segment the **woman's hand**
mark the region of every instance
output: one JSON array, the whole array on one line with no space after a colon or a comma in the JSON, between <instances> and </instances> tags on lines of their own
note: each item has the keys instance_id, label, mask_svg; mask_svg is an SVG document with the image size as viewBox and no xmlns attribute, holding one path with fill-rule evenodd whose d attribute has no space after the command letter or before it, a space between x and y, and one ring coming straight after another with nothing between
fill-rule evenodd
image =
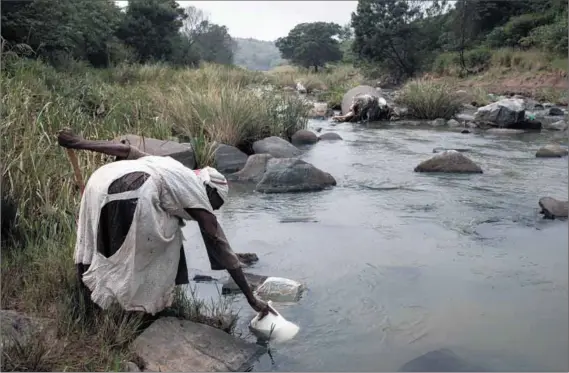
<instances>
[{"instance_id":1,"label":"woman's hand","mask_svg":"<svg viewBox=\"0 0 569 373\"><path fill-rule=\"evenodd\" d=\"M257 312L261 313L259 320L263 319L269 312L274 315L276 315L276 313L268 303L256 297L254 297L249 303L252 308Z\"/></svg>"}]
</instances>

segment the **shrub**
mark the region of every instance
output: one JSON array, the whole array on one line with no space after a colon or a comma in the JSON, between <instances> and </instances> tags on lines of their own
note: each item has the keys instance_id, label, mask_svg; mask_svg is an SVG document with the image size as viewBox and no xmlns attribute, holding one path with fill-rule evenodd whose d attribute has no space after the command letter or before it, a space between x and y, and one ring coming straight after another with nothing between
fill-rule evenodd
<instances>
[{"instance_id":1,"label":"shrub","mask_svg":"<svg viewBox=\"0 0 569 373\"><path fill-rule=\"evenodd\" d=\"M433 119L442 118L449 119L459 112L462 105L451 86L445 83L438 82L419 79L408 82L401 91L397 99L398 103L403 105L408 108L410 115L418 119Z\"/></svg>"}]
</instances>

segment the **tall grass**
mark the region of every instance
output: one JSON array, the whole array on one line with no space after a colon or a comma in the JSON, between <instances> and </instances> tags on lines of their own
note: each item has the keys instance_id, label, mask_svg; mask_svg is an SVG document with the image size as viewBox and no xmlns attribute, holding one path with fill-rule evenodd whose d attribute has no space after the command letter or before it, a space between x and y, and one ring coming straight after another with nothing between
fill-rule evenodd
<instances>
[{"instance_id":1,"label":"tall grass","mask_svg":"<svg viewBox=\"0 0 569 373\"><path fill-rule=\"evenodd\" d=\"M450 119L461 110L462 103L455 93L456 89L447 83L428 80L419 79L408 82L403 88L397 98L398 103L408 108L409 115L418 119L434 119L441 118Z\"/></svg>"},{"instance_id":2,"label":"tall grass","mask_svg":"<svg viewBox=\"0 0 569 373\"><path fill-rule=\"evenodd\" d=\"M12 58L3 59L2 83L2 119L0 125L2 160L2 195L11 197L18 205L18 228L21 233L18 241L2 249L1 278L2 283L1 308L20 310L33 315L57 319L57 341L45 351L31 354L22 346L4 350L3 369L32 369L48 366L53 370L118 370L121 361L132 358L128 345L144 323L144 318L117 310L88 313L78 297L76 275L72 257L75 243L76 218L80 199L66 154L57 144L55 133L66 125L87 138L110 139L122 134L130 133L163 139L169 138L174 130L182 131L190 137L202 166L213 163L214 144L218 142L234 145L269 135L287 136L306 125L306 104L295 97L278 97L256 94L248 85L263 83L266 78L261 74L238 69L209 65L200 70L172 69L163 65L141 66L123 66L107 70L94 70L77 63L65 72L60 72L37 61ZM215 306L208 319L202 314L206 309L197 299L177 297L175 307L179 315L233 331L232 325L219 321L230 313L228 308ZM77 152L85 179L106 161L102 156L85 152Z\"/></svg>"}]
</instances>

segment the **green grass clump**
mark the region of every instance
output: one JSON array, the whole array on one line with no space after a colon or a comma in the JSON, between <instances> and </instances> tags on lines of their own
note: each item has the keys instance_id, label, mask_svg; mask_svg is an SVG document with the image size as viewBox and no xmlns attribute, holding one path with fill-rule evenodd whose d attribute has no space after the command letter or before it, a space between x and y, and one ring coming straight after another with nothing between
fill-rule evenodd
<instances>
[{"instance_id":1,"label":"green grass clump","mask_svg":"<svg viewBox=\"0 0 569 373\"><path fill-rule=\"evenodd\" d=\"M418 119L434 119L441 118L450 119L461 110L462 102L458 99L454 89L446 83L429 80L418 79L408 82L403 88L397 98L398 103L408 108L409 115Z\"/></svg>"}]
</instances>

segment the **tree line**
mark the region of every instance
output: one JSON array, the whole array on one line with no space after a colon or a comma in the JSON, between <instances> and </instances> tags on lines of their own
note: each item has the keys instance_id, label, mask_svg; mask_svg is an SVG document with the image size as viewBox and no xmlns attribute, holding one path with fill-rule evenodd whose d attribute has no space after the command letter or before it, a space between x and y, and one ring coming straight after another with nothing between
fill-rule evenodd
<instances>
[{"instance_id":1,"label":"tree line","mask_svg":"<svg viewBox=\"0 0 569 373\"><path fill-rule=\"evenodd\" d=\"M566 56L568 40L567 17L567 0L460 0L450 3L445 0L437 0L429 2L408 0L359 0L356 11L352 13L350 24L343 27L337 24L320 22L299 24L285 37L278 39L276 44L283 56L295 64L316 70L327 63L342 61L365 66L373 65L391 73L395 77L403 78L412 76L422 71L430 69L438 56L446 52L455 53L464 73L475 72L475 68L485 63L490 57L489 49L507 47L520 49L537 48L554 55Z\"/></svg>"},{"instance_id":2,"label":"tree line","mask_svg":"<svg viewBox=\"0 0 569 373\"><path fill-rule=\"evenodd\" d=\"M56 66L62 65L71 60L85 61L96 67L106 67L125 62L145 63L162 61L177 65L196 66L202 61L229 64L233 62L235 44L226 27L210 22L202 11L192 6L182 9L175 0L144 0L130 1L125 9L121 9L111 0L30 0L22 1L2 1L1 28L3 50L11 50L29 57L41 58Z\"/></svg>"}]
</instances>

